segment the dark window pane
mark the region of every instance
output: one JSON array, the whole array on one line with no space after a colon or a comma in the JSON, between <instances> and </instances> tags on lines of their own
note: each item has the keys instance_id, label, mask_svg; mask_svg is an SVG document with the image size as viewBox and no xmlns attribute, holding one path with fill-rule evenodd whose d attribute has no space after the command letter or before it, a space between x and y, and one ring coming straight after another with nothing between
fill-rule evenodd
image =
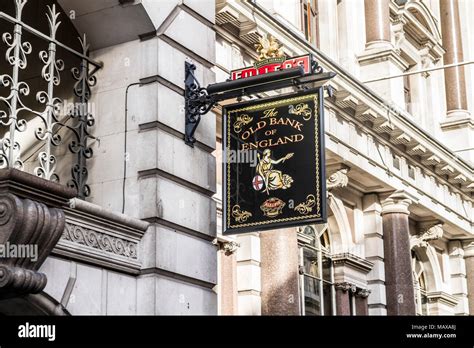
<instances>
[{"instance_id":1,"label":"dark window pane","mask_svg":"<svg viewBox=\"0 0 474 348\"><path fill-rule=\"evenodd\" d=\"M320 277L319 271L318 268L318 263L317 252L314 251L310 249L304 249L304 271L305 273L315 277Z\"/></svg>"},{"instance_id":2,"label":"dark window pane","mask_svg":"<svg viewBox=\"0 0 474 348\"><path fill-rule=\"evenodd\" d=\"M325 316L329 316L332 315L332 306L331 308L332 300L331 291L332 285L327 283L324 283L323 286L323 290L324 310L324 314Z\"/></svg>"},{"instance_id":3,"label":"dark window pane","mask_svg":"<svg viewBox=\"0 0 474 348\"><path fill-rule=\"evenodd\" d=\"M331 282L332 281L331 276L331 267L332 263L331 259L326 256L323 253L322 262L322 267L323 275L323 279L329 282Z\"/></svg>"},{"instance_id":4,"label":"dark window pane","mask_svg":"<svg viewBox=\"0 0 474 348\"><path fill-rule=\"evenodd\" d=\"M319 281L305 275L304 280L304 285L305 307L305 315L321 315L321 301L319 287Z\"/></svg>"}]
</instances>

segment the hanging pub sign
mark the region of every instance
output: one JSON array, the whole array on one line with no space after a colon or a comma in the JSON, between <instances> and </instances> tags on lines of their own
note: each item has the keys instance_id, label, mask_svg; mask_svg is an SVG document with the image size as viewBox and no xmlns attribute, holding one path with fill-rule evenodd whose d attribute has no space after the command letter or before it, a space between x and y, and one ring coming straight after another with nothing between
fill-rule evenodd
<instances>
[{"instance_id":1,"label":"hanging pub sign","mask_svg":"<svg viewBox=\"0 0 474 348\"><path fill-rule=\"evenodd\" d=\"M273 229L326 221L326 197L324 164L323 87L286 96L235 104L224 108L223 137L224 158L223 209L223 230L224 234Z\"/></svg>"}]
</instances>

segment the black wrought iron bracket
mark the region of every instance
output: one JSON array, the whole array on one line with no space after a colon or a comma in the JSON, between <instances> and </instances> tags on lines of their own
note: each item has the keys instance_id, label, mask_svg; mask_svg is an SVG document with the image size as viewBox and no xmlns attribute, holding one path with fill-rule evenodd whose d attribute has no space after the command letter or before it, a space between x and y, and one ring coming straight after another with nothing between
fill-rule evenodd
<instances>
[{"instance_id":1,"label":"black wrought iron bracket","mask_svg":"<svg viewBox=\"0 0 474 348\"><path fill-rule=\"evenodd\" d=\"M201 120L201 116L207 113L220 101L252 95L268 91L292 86L301 88L309 85L316 86L320 86L328 80L334 77L336 74L332 72L325 73L317 61L313 61L312 66L312 73L305 75L302 67L293 68L265 74L260 76L249 77L241 80L229 80L225 82L212 84L206 87L202 87L194 74L196 66L189 62L185 62L185 143L193 148L196 140L194 134ZM327 90L329 96L332 96L332 89L328 86Z\"/></svg>"},{"instance_id":2,"label":"black wrought iron bracket","mask_svg":"<svg viewBox=\"0 0 474 348\"><path fill-rule=\"evenodd\" d=\"M194 135L201 119L201 116L207 113L216 105L217 101L210 95L208 93L206 88L200 86L199 82L196 78L194 74L196 67L193 63L185 62L185 143L193 148L195 141Z\"/></svg>"}]
</instances>

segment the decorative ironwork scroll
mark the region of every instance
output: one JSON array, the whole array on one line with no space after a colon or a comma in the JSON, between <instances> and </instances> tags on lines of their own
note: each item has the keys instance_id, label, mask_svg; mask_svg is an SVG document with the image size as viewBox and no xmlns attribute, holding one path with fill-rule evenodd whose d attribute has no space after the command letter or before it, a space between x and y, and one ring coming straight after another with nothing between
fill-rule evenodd
<instances>
[{"instance_id":1,"label":"decorative ironwork scroll","mask_svg":"<svg viewBox=\"0 0 474 348\"><path fill-rule=\"evenodd\" d=\"M54 131L59 125L58 114L62 103L60 98L54 97L54 87L60 85L60 73L64 68L64 62L60 59L56 59L56 45L52 40L49 44L48 51L40 51L39 56L44 65L41 75L44 80L48 83L48 90L38 92L36 98L41 104L45 104L45 110L41 113L37 113L45 127L38 127L35 131L35 135L39 141L45 141L45 149L38 154L39 165L34 171L37 176L50 180L59 182L59 177L55 172L57 160L53 154L51 146L58 146L61 142L61 136ZM48 19L51 39L55 39L57 30L61 23L58 20L59 14L56 10L56 6L54 4L52 7L48 6L48 11L47 15Z\"/></svg>"},{"instance_id":2,"label":"decorative ironwork scroll","mask_svg":"<svg viewBox=\"0 0 474 348\"><path fill-rule=\"evenodd\" d=\"M8 32L3 33L2 38L3 42L8 46L5 56L6 60L12 67L12 75L4 74L0 76L0 81L4 87L9 87L10 91L9 95L5 97L0 97L0 101L6 105L7 111L0 110L0 125L9 127L9 132L1 139L0 168L14 168L22 170L24 166L20 156L21 148L15 137L17 132L26 132L27 124L26 120L20 118L20 114L26 111L32 111L22 101L21 96L29 96L30 88L26 82L20 81L19 76L20 70L24 70L27 65L27 56L32 52L32 47L30 43L22 40L22 28L21 23L23 7L28 0L15 0L16 12L15 20L18 22L14 24L13 35Z\"/></svg>"},{"instance_id":3,"label":"decorative ironwork scroll","mask_svg":"<svg viewBox=\"0 0 474 348\"><path fill-rule=\"evenodd\" d=\"M88 172L86 165L86 160L91 158L93 154L92 148L88 144L88 139L94 138L89 132L89 128L93 126L95 122L93 115L89 111L89 101L91 97L91 89L97 82L96 77L93 75L94 71L89 70L89 64L86 59L82 59L80 68L73 68L72 73L76 82L74 86L74 93L78 99L78 104L77 102L69 114L72 118L77 120L76 126L67 126L74 134L76 139L69 144L69 150L77 155L77 161L71 170L72 179L68 181L68 186L78 189L78 197L83 199L90 195L90 188L87 184ZM83 51L83 55L87 56L89 49L89 45L85 36L80 40Z\"/></svg>"},{"instance_id":4,"label":"decorative ironwork scroll","mask_svg":"<svg viewBox=\"0 0 474 348\"><path fill-rule=\"evenodd\" d=\"M16 9L14 17L0 10L0 19L12 23L14 31L3 33L2 38L7 47L4 58L11 67L11 73L0 74L0 86L10 89L6 95L0 96L0 126L7 130L0 140L0 168L13 168L25 170L18 133L26 132L32 117L40 120L40 124L33 129L35 137L41 145L36 156L37 162L33 170L36 176L49 180L59 182L60 178L56 171L57 159L53 153L53 148L61 145L62 141L59 130L71 130L75 138L69 145L69 150L78 156L71 170L72 178L67 182L67 186L77 188L79 198L85 198L91 193L87 181L86 160L92 157L92 150L87 140L94 137L90 134L90 129L94 124L94 119L89 110L89 101L91 97L91 87L97 83L94 74L102 65L88 58L89 46L85 36L81 39L82 53L57 41L56 36L61 23L59 10L56 5L47 6L46 15L48 23L49 35L43 33L23 22L22 13L28 0L13 0ZM27 68L27 56L32 53L33 48L30 42L24 40L24 31L47 42L48 48L39 52L39 59L42 64L41 77L46 83L47 89L36 92L36 99L44 108L38 111L26 105L23 99L30 95L30 86L20 78L20 72ZM58 47L62 47L81 60L80 66L72 69L72 75L76 81L73 92L77 99L69 118L75 121L71 126L61 119L62 100L57 97L56 90L60 88L61 73L65 68L65 62L58 57Z\"/></svg>"}]
</instances>

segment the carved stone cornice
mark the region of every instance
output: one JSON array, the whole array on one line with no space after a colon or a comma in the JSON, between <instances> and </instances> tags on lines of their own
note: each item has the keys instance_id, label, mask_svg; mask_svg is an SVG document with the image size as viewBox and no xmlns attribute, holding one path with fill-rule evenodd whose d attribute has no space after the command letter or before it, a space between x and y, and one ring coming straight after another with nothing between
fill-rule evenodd
<instances>
[{"instance_id":1,"label":"carved stone cornice","mask_svg":"<svg viewBox=\"0 0 474 348\"><path fill-rule=\"evenodd\" d=\"M431 240L436 240L442 238L443 234L443 224L439 222L433 223L424 224L420 225L420 233L416 235L410 237L410 245L411 249L416 248L426 248Z\"/></svg>"},{"instance_id":2,"label":"carved stone cornice","mask_svg":"<svg viewBox=\"0 0 474 348\"><path fill-rule=\"evenodd\" d=\"M431 303L438 303L446 305L450 307L454 307L459 303L459 299L458 299L454 296L447 293L443 291L433 291L435 292L430 292L427 294L428 300Z\"/></svg>"},{"instance_id":3,"label":"carved stone cornice","mask_svg":"<svg viewBox=\"0 0 474 348\"><path fill-rule=\"evenodd\" d=\"M337 268L340 265L351 268L358 271L362 274L367 274L370 272L374 265L372 262L360 257L350 253L342 253L333 255L332 260Z\"/></svg>"},{"instance_id":4,"label":"carved stone cornice","mask_svg":"<svg viewBox=\"0 0 474 348\"><path fill-rule=\"evenodd\" d=\"M76 192L63 186L14 169L0 170L0 244L16 250L16 253L0 257L0 298L41 292L47 284L47 276L37 271L41 266L56 244L64 230L65 220L64 212L61 208Z\"/></svg>"}]
</instances>

